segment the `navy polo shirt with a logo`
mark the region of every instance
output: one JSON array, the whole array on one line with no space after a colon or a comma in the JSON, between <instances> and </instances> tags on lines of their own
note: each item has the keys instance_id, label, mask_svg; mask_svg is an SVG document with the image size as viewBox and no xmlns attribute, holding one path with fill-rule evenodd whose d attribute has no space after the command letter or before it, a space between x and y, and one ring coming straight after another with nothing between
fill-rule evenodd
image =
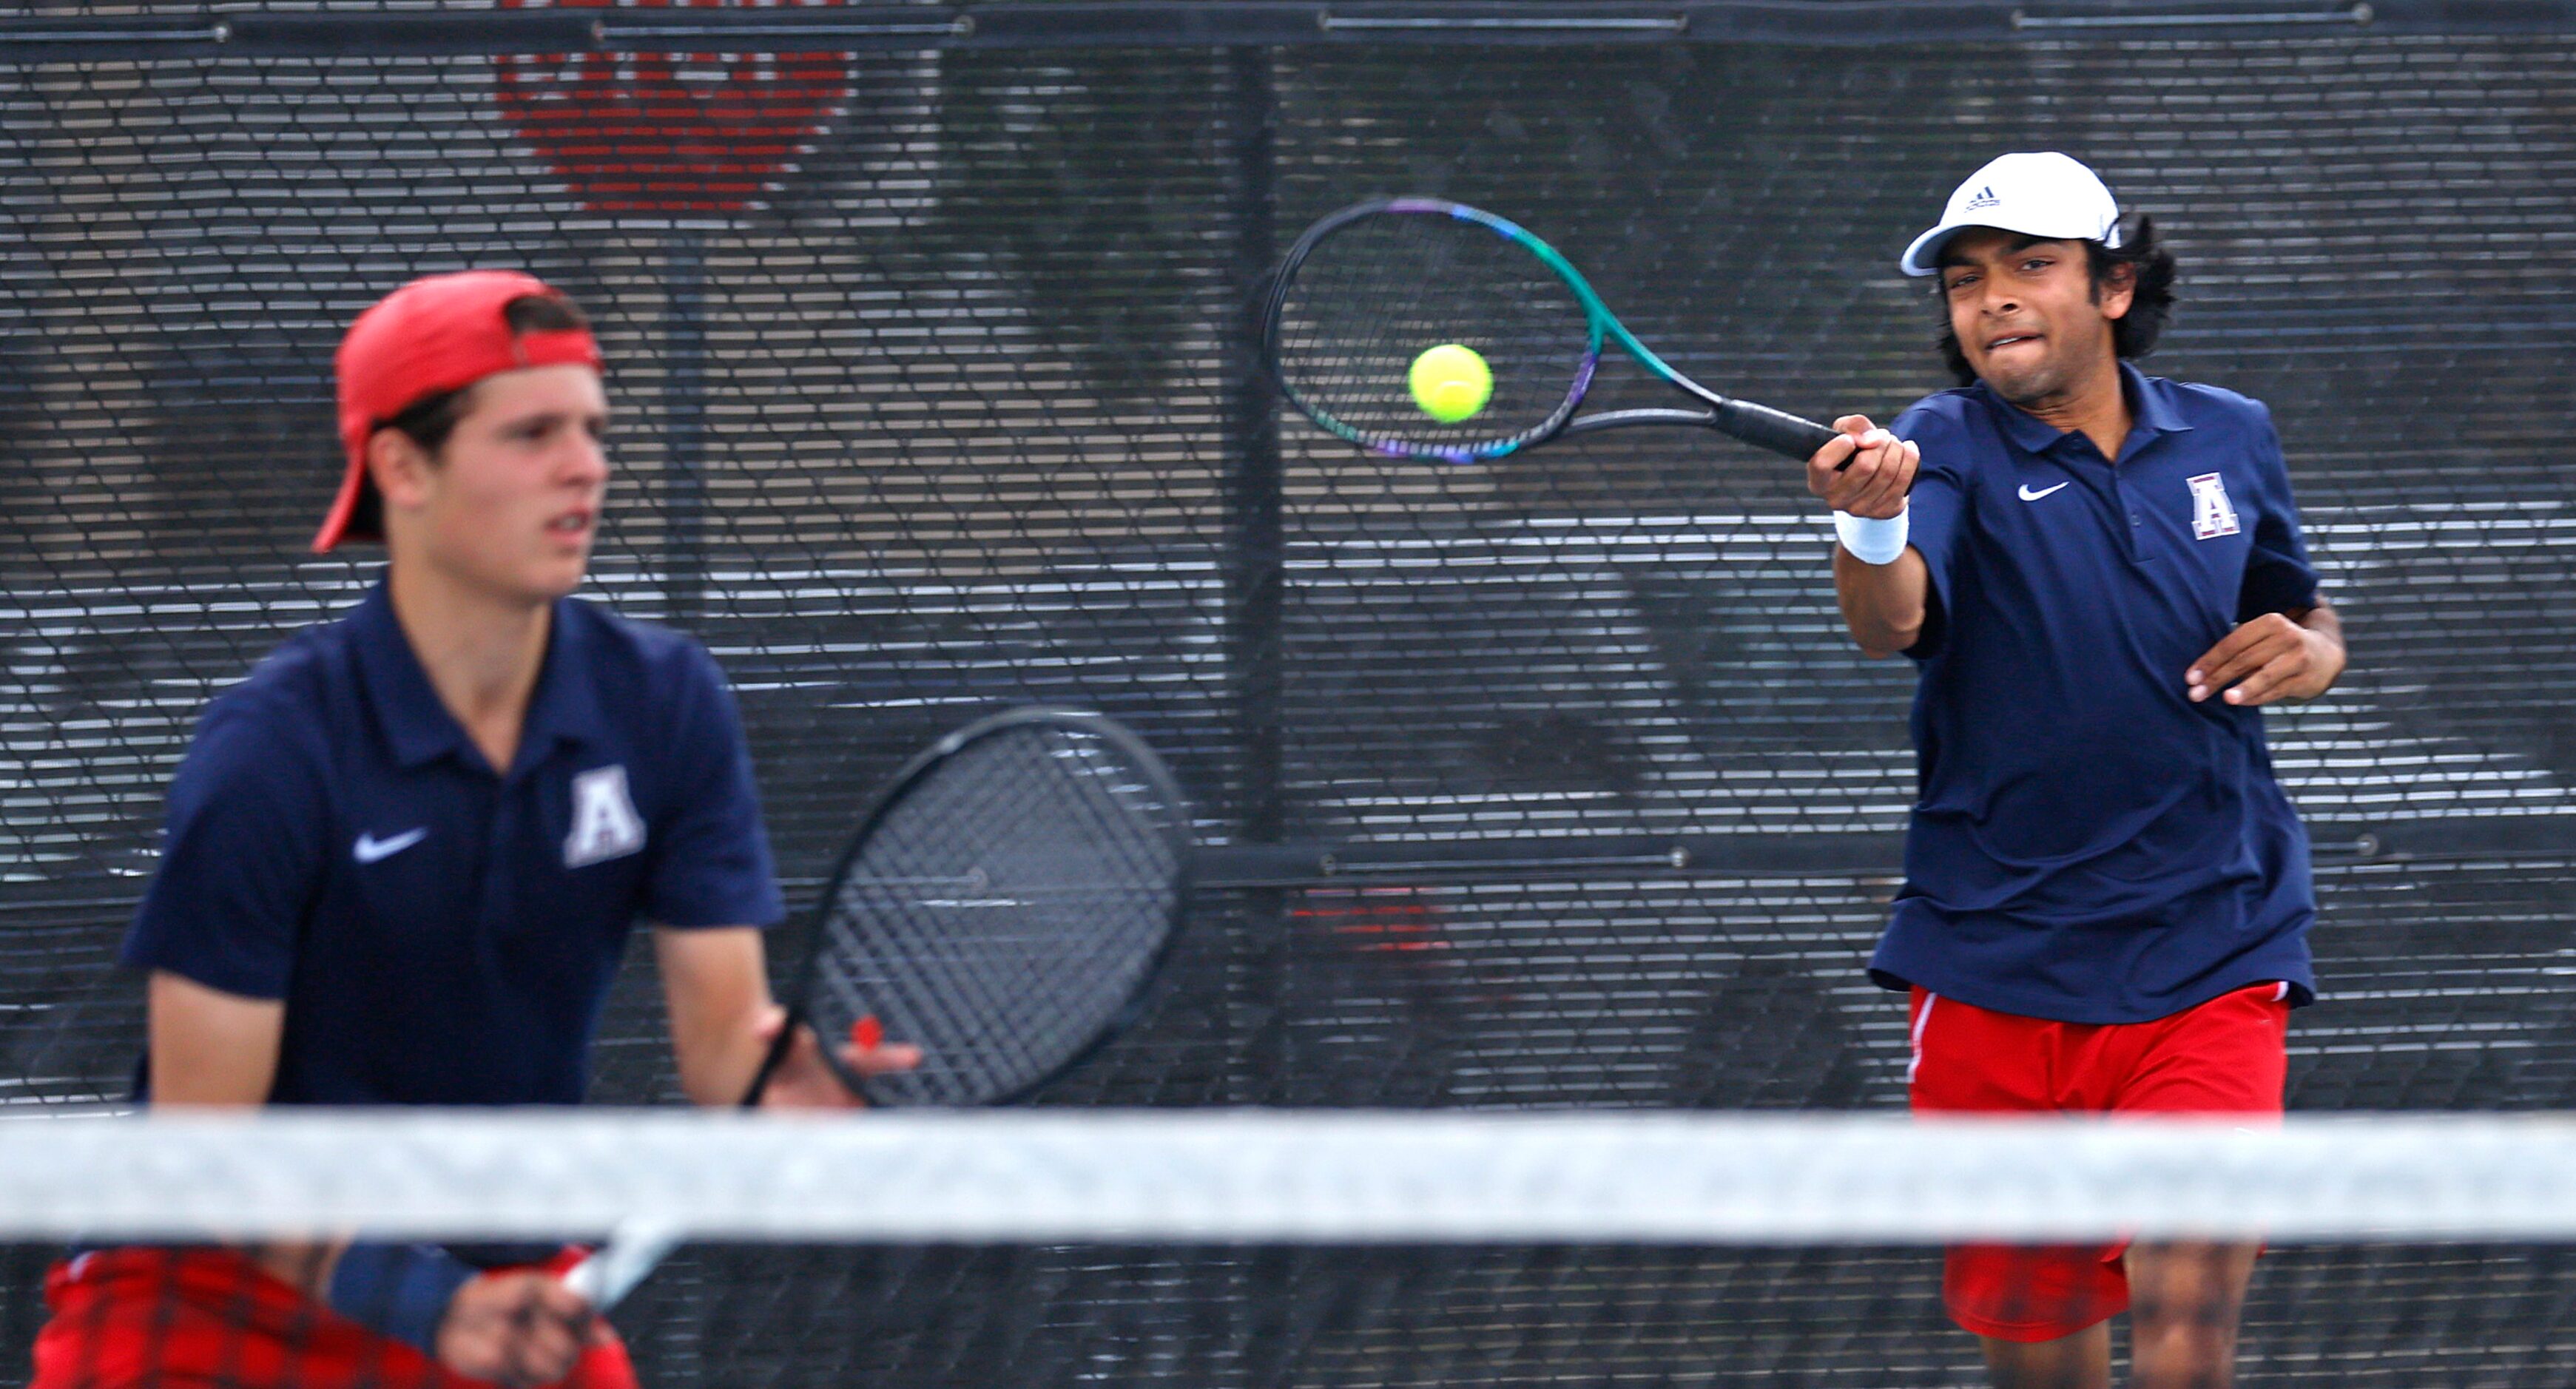
<instances>
[{"instance_id":1,"label":"navy polo shirt with a logo","mask_svg":"<svg viewBox=\"0 0 2576 1389\"><path fill-rule=\"evenodd\" d=\"M715 664L697 643L571 598L555 604L545 656L511 766L494 769L436 696L380 585L343 619L300 633L209 706L170 791L163 859L123 949L128 965L172 972L226 993L286 1003L273 1102L339 1104L572 1104L582 1099L595 1024L633 922L676 928L767 925L784 915L736 710Z\"/></svg>"},{"instance_id":2,"label":"navy polo shirt with a logo","mask_svg":"<svg viewBox=\"0 0 2576 1389\"><path fill-rule=\"evenodd\" d=\"M2300 1004L2314 996L2305 932L2315 913L2306 834L2272 772L2260 710L2187 698L2185 671L2244 620L2314 606L2317 594L2276 432L2260 403L2220 389L2148 378L2122 365L2134 424L2115 465L2080 432L2063 433L1979 385L1926 398L1891 426L1920 445L1923 463L1910 500L1911 540L1931 572L1931 613L1911 656L1920 664L1911 724L1919 760L1903 887L1872 965L1873 977L2013 1014L2083 1023L2129 1023L2164 1017L2245 985L2281 980Z\"/></svg>"}]
</instances>

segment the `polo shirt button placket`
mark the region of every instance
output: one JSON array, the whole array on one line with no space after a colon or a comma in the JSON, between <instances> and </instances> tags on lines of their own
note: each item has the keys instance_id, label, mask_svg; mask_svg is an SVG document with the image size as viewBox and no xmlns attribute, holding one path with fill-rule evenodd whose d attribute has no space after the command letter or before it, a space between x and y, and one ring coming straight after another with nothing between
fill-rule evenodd
<instances>
[{"instance_id":1,"label":"polo shirt button placket","mask_svg":"<svg viewBox=\"0 0 2576 1389\"><path fill-rule=\"evenodd\" d=\"M512 851L525 851L518 841L517 787L504 776L493 781L493 810L490 820L489 840L485 849L485 871L478 895L481 937L486 943L498 939L505 933L514 895L510 890L518 865Z\"/></svg>"},{"instance_id":2,"label":"polo shirt button placket","mask_svg":"<svg viewBox=\"0 0 2576 1389\"><path fill-rule=\"evenodd\" d=\"M2127 542L2128 557L2133 564L2143 562L2145 556L2142 550L2142 515L2127 496L2127 488L2123 479L2114 468L2111 482L2112 498L2118 511L2126 514L2131 526Z\"/></svg>"}]
</instances>

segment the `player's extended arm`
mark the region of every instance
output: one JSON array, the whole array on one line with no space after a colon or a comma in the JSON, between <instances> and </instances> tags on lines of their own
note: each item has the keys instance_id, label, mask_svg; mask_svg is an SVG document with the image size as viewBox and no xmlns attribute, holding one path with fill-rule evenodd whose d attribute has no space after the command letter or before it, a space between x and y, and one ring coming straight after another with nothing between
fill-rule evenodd
<instances>
[{"instance_id":1,"label":"player's extended arm","mask_svg":"<svg viewBox=\"0 0 2576 1389\"><path fill-rule=\"evenodd\" d=\"M787 1016L771 996L760 932L752 927L657 929L654 936L682 1088L696 1104L736 1105L748 1090ZM825 1064L810 1030L801 1028L763 1090L763 1105L799 1108L851 1107L859 1104ZM906 1068L920 1063L917 1047L889 1044L863 1049L844 1043L843 1060L864 1075Z\"/></svg>"},{"instance_id":2,"label":"player's extended arm","mask_svg":"<svg viewBox=\"0 0 2576 1389\"><path fill-rule=\"evenodd\" d=\"M1903 516L1921 457L1917 444L1896 439L1863 416L1847 416L1834 421L1838 435L1807 461L1808 489L1839 512L1871 522L1885 522ZM1868 563L1839 542L1834 550L1834 573L1838 603L1851 637L1869 657L1891 656L1916 644L1926 617L1930 574L1921 554L1908 546L1884 563Z\"/></svg>"},{"instance_id":3,"label":"player's extended arm","mask_svg":"<svg viewBox=\"0 0 2576 1389\"><path fill-rule=\"evenodd\" d=\"M2249 706L2314 699L2331 688L2346 666L2346 652L2339 615L2321 596L2312 608L2263 615L2239 625L2185 672L2186 696L2195 703L2217 696L2230 705Z\"/></svg>"}]
</instances>

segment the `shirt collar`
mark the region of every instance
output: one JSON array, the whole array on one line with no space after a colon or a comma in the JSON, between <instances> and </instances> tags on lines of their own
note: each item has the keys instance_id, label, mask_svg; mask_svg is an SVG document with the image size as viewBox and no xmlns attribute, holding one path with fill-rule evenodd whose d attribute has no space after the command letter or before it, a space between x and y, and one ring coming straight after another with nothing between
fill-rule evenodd
<instances>
[{"instance_id":1,"label":"shirt collar","mask_svg":"<svg viewBox=\"0 0 2576 1389\"><path fill-rule=\"evenodd\" d=\"M594 633L575 599L557 599L549 626L548 650L529 704L514 772L533 766L557 744L596 741L603 719L592 674Z\"/></svg>"},{"instance_id":2,"label":"shirt collar","mask_svg":"<svg viewBox=\"0 0 2576 1389\"><path fill-rule=\"evenodd\" d=\"M2124 360L2120 367L2133 409L2136 428L2160 434L2191 431L2192 426L2185 422L2173 399L2174 386L2168 381L2144 376L2135 366Z\"/></svg>"},{"instance_id":3,"label":"shirt collar","mask_svg":"<svg viewBox=\"0 0 2576 1389\"><path fill-rule=\"evenodd\" d=\"M450 754L481 762L464 729L438 697L392 609L386 581L381 578L346 620L372 702L397 764L408 769ZM557 742L581 742L594 737L602 718L592 682L581 675L588 666L590 639L570 599L558 600L549 629L548 648L526 716L513 772L535 765Z\"/></svg>"},{"instance_id":4,"label":"shirt collar","mask_svg":"<svg viewBox=\"0 0 2576 1389\"><path fill-rule=\"evenodd\" d=\"M2125 359L2117 363L2133 418L2133 435L2139 431L2161 434L2189 431L2192 427L2184 421L2170 397L2171 383L2146 377L2131 363ZM2023 452L2041 454L2067 436L2056 427L2007 402L1981 380L1975 386L1994 409L2009 440Z\"/></svg>"}]
</instances>

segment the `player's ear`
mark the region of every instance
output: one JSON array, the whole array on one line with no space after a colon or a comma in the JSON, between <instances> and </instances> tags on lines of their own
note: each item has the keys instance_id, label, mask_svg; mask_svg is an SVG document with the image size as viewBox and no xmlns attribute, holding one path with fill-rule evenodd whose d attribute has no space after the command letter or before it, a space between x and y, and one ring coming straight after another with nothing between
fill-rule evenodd
<instances>
[{"instance_id":1,"label":"player's ear","mask_svg":"<svg viewBox=\"0 0 2576 1389\"><path fill-rule=\"evenodd\" d=\"M2138 279L2138 268L2134 263L2114 262L2096 279L2093 297L2106 319L2116 321L2126 316L2134 302Z\"/></svg>"},{"instance_id":2,"label":"player's ear","mask_svg":"<svg viewBox=\"0 0 2576 1389\"><path fill-rule=\"evenodd\" d=\"M436 460L416 440L399 428L379 428L368 440L366 454L370 477L387 512L414 509L425 502Z\"/></svg>"}]
</instances>

